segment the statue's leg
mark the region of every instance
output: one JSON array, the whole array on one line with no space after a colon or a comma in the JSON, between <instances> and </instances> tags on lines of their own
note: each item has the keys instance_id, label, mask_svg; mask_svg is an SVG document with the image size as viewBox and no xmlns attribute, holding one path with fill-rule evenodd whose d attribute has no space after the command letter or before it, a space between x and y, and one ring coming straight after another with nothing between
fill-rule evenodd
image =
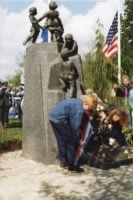
<instances>
[{"instance_id":1,"label":"statue's leg","mask_svg":"<svg viewBox=\"0 0 133 200\"><path fill-rule=\"evenodd\" d=\"M84 95L85 93L85 87L83 82L84 81L80 82L80 89L82 94Z\"/></svg>"},{"instance_id":2,"label":"statue's leg","mask_svg":"<svg viewBox=\"0 0 133 200\"><path fill-rule=\"evenodd\" d=\"M31 39L32 41L32 39L34 36L34 32L31 32L31 33L26 39L23 43L23 45L26 45Z\"/></svg>"},{"instance_id":3,"label":"statue's leg","mask_svg":"<svg viewBox=\"0 0 133 200\"><path fill-rule=\"evenodd\" d=\"M77 96L77 84L76 84L75 80L74 80L70 82L70 87L69 94L70 96L68 97L72 98L76 98Z\"/></svg>"},{"instance_id":4,"label":"statue's leg","mask_svg":"<svg viewBox=\"0 0 133 200\"><path fill-rule=\"evenodd\" d=\"M51 41L57 41L56 37L56 33L54 31L53 34L53 40Z\"/></svg>"},{"instance_id":5,"label":"statue's leg","mask_svg":"<svg viewBox=\"0 0 133 200\"><path fill-rule=\"evenodd\" d=\"M64 78L59 78L59 81L61 89L65 92L67 91L67 88L65 80L62 79Z\"/></svg>"},{"instance_id":6,"label":"statue's leg","mask_svg":"<svg viewBox=\"0 0 133 200\"><path fill-rule=\"evenodd\" d=\"M56 39L57 42L64 42L63 39L62 35L63 33L59 30L57 31L55 31Z\"/></svg>"},{"instance_id":7,"label":"statue's leg","mask_svg":"<svg viewBox=\"0 0 133 200\"><path fill-rule=\"evenodd\" d=\"M57 41L56 38L56 31L53 29L50 30L51 34L51 41Z\"/></svg>"},{"instance_id":8,"label":"statue's leg","mask_svg":"<svg viewBox=\"0 0 133 200\"><path fill-rule=\"evenodd\" d=\"M53 41L53 34L51 32L51 41Z\"/></svg>"},{"instance_id":9,"label":"statue's leg","mask_svg":"<svg viewBox=\"0 0 133 200\"><path fill-rule=\"evenodd\" d=\"M38 37L40 31L36 31L33 36L32 43L35 43Z\"/></svg>"},{"instance_id":10,"label":"statue's leg","mask_svg":"<svg viewBox=\"0 0 133 200\"><path fill-rule=\"evenodd\" d=\"M23 45L25 45L34 37L30 35L29 35L23 43Z\"/></svg>"}]
</instances>

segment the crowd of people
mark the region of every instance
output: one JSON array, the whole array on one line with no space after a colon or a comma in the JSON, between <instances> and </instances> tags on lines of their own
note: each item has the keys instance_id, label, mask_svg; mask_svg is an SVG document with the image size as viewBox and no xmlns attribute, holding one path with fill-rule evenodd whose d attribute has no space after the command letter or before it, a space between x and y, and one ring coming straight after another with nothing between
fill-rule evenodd
<instances>
[{"instance_id":1,"label":"crowd of people","mask_svg":"<svg viewBox=\"0 0 133 200\"><path fill-rule=\"evenodd\" d=\"M0 126L6 128L8 125L9 121L9 117L12 117L17 118L21 120L22 118L22 105L24 94L24 85L22 84L20 84L16 87L12 87L7 83L9 82L0 82Z\"/></svg>"}]
</instances>

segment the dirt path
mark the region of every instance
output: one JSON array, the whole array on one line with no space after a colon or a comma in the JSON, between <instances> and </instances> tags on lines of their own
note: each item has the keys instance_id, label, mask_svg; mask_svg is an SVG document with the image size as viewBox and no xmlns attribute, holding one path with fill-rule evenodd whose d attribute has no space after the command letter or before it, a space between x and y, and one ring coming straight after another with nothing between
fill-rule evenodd
<instances>
[{"instance_id":1,"label":"dirt path","mask_svg":"<svg viewBox=\"0 0 133 200\"><path fill-rule=\"evenodd\" d=\"M129 200L133 199L133 170L132 165L126 166L121 167L117 169L112 169L108 171L93 168L89 167L85 167L85 172L82 174L68 174L62 170L59 166L53 165L46 166L40 163L37 163L31 160L26 159L22 157L22 151L17 151L13 152L7 153L0 155L0 200L64 200L68 199L93 200Z\"/></svg>"}]
</instances>

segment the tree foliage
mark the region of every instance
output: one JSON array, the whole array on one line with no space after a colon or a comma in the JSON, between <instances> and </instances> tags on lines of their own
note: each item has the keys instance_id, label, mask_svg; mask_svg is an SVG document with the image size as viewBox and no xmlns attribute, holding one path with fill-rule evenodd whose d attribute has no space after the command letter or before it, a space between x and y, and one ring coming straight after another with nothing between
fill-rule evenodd
<instances>
[{"instance_id":1,"label":"tree foliage","mask_svg":"<svg viewBox=\"0 0 133 200\"><path fill-rule=\"evenodd\" d=\"M94 90L98 95L100 97L103 99L109 97L111 93L112 81L113 75L115 71L115 65L113 65L111 61L107 60L104 56L102 52L103 45L104 43L104 37L102 31L103 27L98 18L97 23L96 36L96 40L95 47L86 55L84 63L84 70L85 82L86 88L90 88Z\"/></svg>"},{"instance_id":2,"label":"tree foliage","mask_svg":"<svg viewBox=\"0 0 133 200\"><path fill-rule=\"evenodd\" d=\"M14 75L10 77L8 77L8 83L12 85L13 86L18 86L19 83L20 85L21 80L21 76L22 72L19 70L17 71L16 71Z\"/></svg>"},{"instance_id":3,"label":"tree foliage","mask_svg":"<svg viewBox=\"0 0 133 200\"><path fill-rule=\"evenodd\" d=\"M17 85L21 83L21 76L23 72L24 66L24 55L23 55L20 53L16 59L17 65L18 65L18 69L15 71L14 75L8 77L7 79L10 85L15 86L19 86Z\"/></svg>"},{"instance_id":4,"label":"tree foliage","mask_svg":"<svg viewBox=\"0 0 133 200\"><path fill-rule=\"evenodd\" d=\"M132 75L133 63L133 51L132 53L133 45L133 37L132 33L133 27L133 2L130 0L125 0L125 6L124 15L122 17L122 26L121 31L122 29L121 36L121 56L122 66L123 72L129 75L130 76Z\"/></svg>"}]
</instances>

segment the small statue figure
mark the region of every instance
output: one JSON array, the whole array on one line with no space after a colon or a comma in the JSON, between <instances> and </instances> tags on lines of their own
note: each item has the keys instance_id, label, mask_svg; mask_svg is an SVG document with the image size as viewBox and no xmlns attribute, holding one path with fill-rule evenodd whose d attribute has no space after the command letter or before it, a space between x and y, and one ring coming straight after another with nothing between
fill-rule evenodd
<instances>
[{"instance_id":1,"label":"small statue figure","mask_svg":"<svg viewBox=\"0 0 133 200\"><path fill-rule=\"evenodd\" d=\"M78 47L77 43L73 38L72 34L68 33L70 34L66 34L65 37L65 41L62 51L64 51L60 53L62 54L66 54L62 57L70 57L75 55L78 54ZM64 50L65 48L65 52Z\"/></svg>"},{"instance_id":2,"label":"small statue figure","mask_svg":"<svg viewBox=\"0 0 133 200\"><path fill-rule=\"evenodd\" d=\"M49 32L50 30L51 36L51 41L54 41L63 42L63 38L62 37L64 30L64 29L63 25L59 16L59 12L55 9L58 7L55 1L51 1L49 4L49 11L47 11L41 18L40 17L38 21L40 21L44 19L45 17L46 19L46 25L45 23L44 28L48 28Z\"/></svg>"},{"instance_id":3,"label":"small statue figure","mask_svg":"<svg viewBox=\"0 0 133 200\"><path fill-rule=\"evenodd\" d=\"M77 80L79 76L77 68L74 64L74 63L68 60L68 58L64 57L63 57L65 54L62 55L62 61L63 59L62 66L62 71L59 76L59 81L61 89L66 93L68 92L69 94L69 98L76 98L77 96Z\"/></svg>"},{"instance_id":4,"label":"small statue figure","mask_svg":"<svg viewBox=\"0 0 133 200\"><path fill-rule=\"evenodd\" d=\"M37 18L36 20L35 16L37 13L37 9L34 7L33 7L29 9L29 18L32 25L31 29L30 30L31 33L26 39L23 43L23 45L26 45L31 39L32 43L35 43L39 34L40 30L40 28L43 29L39 24Z\"/></svg>"}]
</instances>

